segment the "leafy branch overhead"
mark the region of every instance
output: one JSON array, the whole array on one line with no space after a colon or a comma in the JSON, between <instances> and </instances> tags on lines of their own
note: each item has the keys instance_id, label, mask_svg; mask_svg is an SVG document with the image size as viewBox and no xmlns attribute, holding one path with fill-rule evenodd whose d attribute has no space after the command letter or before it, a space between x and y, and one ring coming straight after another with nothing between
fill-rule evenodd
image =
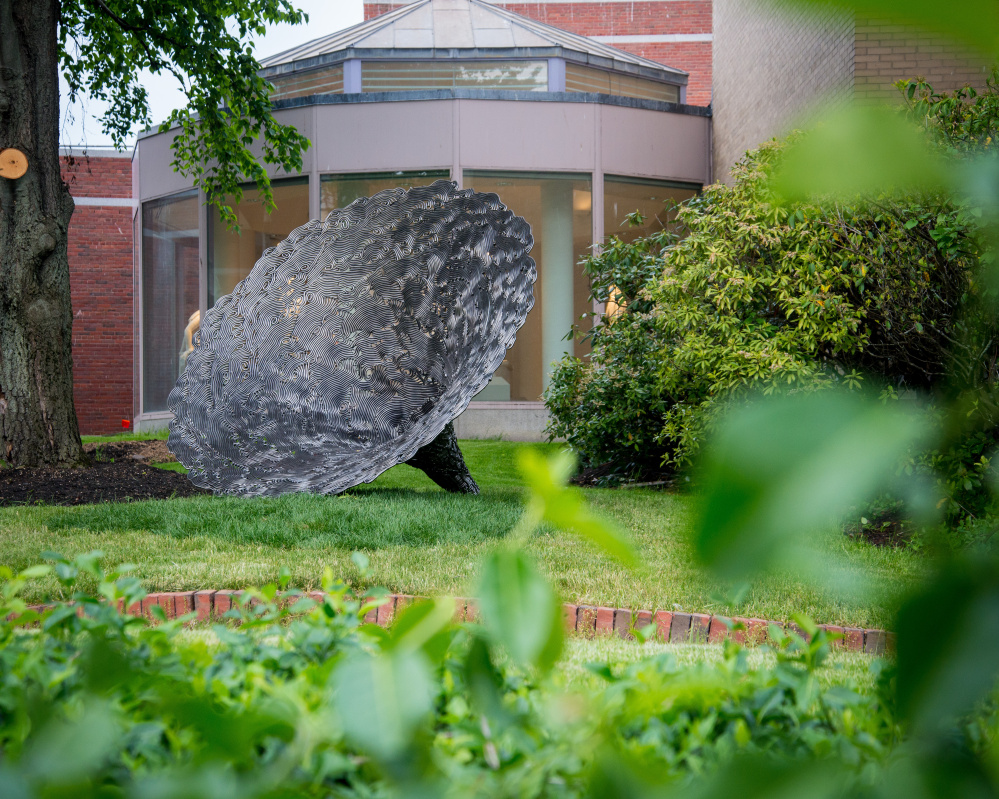
<instances>
[{"instance_id":1,"label":"leafy branch overhead","mask_svg":"<svg viewBox=\"0 0 999 799\"><path fill-rule=\"evenodd\" d=\"M279 124L272 115L269 84L260 76L251 36L263 34L269 24L307 22L307 17L287 0L197 0L188 4L164 0L70 0L62 3L59 33L59 61L73 100L87 94L110 105L101 122L117 147L122 147L136 126L147 127L152 123L147 92L141 82L141 71L174 74L189 101L187 107L174 110L160 126L160 132L176 128L173 166L205 191L209 202L219 206L228 224L237 220L228 203L241 199L241 183L252 180L262 189L268 209L274 207L266 165L277 165L289 172L301 171L303 151L310 142L292 126Z\"/></svg>"}]
</instances>

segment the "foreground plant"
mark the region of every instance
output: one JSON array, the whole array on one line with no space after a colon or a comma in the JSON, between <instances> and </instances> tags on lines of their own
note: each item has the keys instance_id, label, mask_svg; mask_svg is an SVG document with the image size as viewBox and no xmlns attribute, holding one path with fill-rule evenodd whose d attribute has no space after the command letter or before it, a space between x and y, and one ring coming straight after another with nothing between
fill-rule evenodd
<instances>
[{"instance_id":1,"label":"foreground plant","mask_svg":"<svg viewBox=\"0 0 999 799\"><path fill-rule=\"evenodd\" d=\"M809 795L885 794L899 765L932 778L940 760L918 760L923 743L947 735L950 756L985 765L997 716L991 706L967 716L971 703L989 691L988 668L958 660L953 646L968 652L965 627L945 647L912 645L922 631L907 620L941 589L933 586L900 616L900 673L877 661L878 689L822 688L824 664L834 641L803 618L804 637L770 630L776 664L750 669L745 649L728 641L722 661L681 668L669 652L624 667L593 666L606 687L584 695L564 690L558 664L562 641L558 599L521 548L542 521L571 529L627 563L636 558L627 540L588 510L576 491L563 488L572 460L526 455L521 465L530 485L524 514L511 536L482 564L479 605L482 623L453 624L454 604L447 598L410 605L388 630L362 621L381 601L381 590L358 592L326 575L322 603L287 589L287 579L245 593L224 624L184 631L185 618L150 623L117 611L144 595L127 565L105 575L97 552L70 560L49 553L47 563L3 578L0 611L0 795L37 797L122 795L140 797L598 796L767 795L775 781L797 784ZM728 576L749 577L772 563L774 538L741 545L746 558L741 571L719 557L741 532L772 521L782 498L798 509L815 488L807 479L785 485L803 457L822 468L841 468L837 450L771 449L760 479L739 477L751 464L739 453L746 440L723 439L709 488L720 511L704 516L697 539L706 564ZM37 613L18 598L28 582L53 572L69 600ZM880 421L850 404L837 415L869 447L886 446L884 437L861 435ZM973 593L961 589L944 601L988 609L990 572L979 570ZM961 701L940 703L940 674L964 681ZM896 427L888 447L901 445L918 424ZM853 496L856 485L839 481L829 502ZM774 473L767 460L790 456L792 469ZM791 435L812 421L807 407L788 428ZM794 533L791 523L775 530L777 544ZM764 415L749 429L774 433ZM975 784L991 791L992 781L984 771ZM365 558L354 558L363 579Z\"/></svg>"},{"instance_id":2,"label":"foreground plant","mask_svg":"<svg viewBox=\"0 0 999 799\"><path fill-rule=\"evenodd\" d=\"M819 632L810 640L782 638L775 667L750 669L743 648L729 642L722 662L681 669L668 653L621 669L604 665L596 670L608 687L587 697L564 691L557 665L563 637L558 599L520 547L542 520L572 529L628 563L636 557L626 539L587 510L578 493L562 487L572 462L563 457L550 462L532 453L521 464L532 486L522 520L511 537L482 566L479 606L483 623L452 624L454 603L446 598L413 605L402 612L388 631L362 620L381 601L378 589L359 594L326 576L321 604L286 587L287 580L247 591L225 624L185 631L186 618L150 622L117 611L140 600L144 591L126 566L104 574L98 552L69 560L50 553L47 563L4 578L0 615L0 794L12 796L233 796L597 796L610 773L626 772L628 784L685 785L744 753L792 755L841 751L851 756L850 781L865 784L864 767L880 764L899 737L891 705L882 695L821 687L818 678L832 642ZM68 599L38 613L18 598L29 581L53 573Z\"/></svg>"}]
</instances>

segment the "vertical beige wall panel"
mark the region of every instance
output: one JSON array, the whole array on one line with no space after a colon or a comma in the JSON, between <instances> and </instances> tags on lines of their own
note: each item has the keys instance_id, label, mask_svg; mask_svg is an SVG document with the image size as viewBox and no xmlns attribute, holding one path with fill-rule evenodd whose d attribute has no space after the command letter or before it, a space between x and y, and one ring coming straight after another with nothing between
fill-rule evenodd
<instances>
[{"instance_id":1,"label":"vertical beige wall panel","mask_svg":"<svg viewBox=\"0 0 999 799\"><path fill-rule=\"evenodd\" d=\"M460 100L461 159L464 169L514 169L522 171L592 171L594 154L592 135L595 106L590 104L478 100Z\"/></svg>"},{"instance_id":2,"label":"vertical beige wall panel","mask_svg":"<svg viewBox=\"0 0 999 799\"><path fill-rule=\"evenodd\" d=\"M709 167L709 118L694 115L672 114L609 105L599 107L601 116L601 148L604 174L617 174L700 183L710 182Z\"/></svg>"},{"instance_id":3,"label":"vertical beige wall panel","mask_svg":"<svg viewBox=\"0 0 999 799\"><path fill-rule=\"evenodd\" d=\"M850 96L853 83L854 29L852 15L838 10L789 9L769 0L714 0L713 79L712 107L714 115L713 144L715 181L730 182L730 170L746 151L773 137L785 134L823 103L844 103Z\"/></svg>"},{"instance_id":4,"label":"vertical beige wall panel","mask_svg":"<svg viewBox=\"0 0 999 799\"><path fill-rule=\"evenodd\" d=\"M415 101L405 102L340 104L318 106L316 116L317 134L311 138L319 172L334 172L402 170L409 171L450 166L452 159L452 127L453 101Z\"/></svg>"}]
</instances>

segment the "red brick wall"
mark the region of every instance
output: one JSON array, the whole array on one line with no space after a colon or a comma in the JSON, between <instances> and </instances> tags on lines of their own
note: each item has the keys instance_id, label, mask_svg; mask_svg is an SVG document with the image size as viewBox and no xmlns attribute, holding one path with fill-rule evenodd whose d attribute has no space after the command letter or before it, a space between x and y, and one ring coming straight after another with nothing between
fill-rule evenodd
<instances>
[{"instance_id":1,"label":"red brick wall","mask_svg":"<svg viewBox=\"0 0 999 799\"><path fill-rule=\"evenodd\" d=\"M73 338L74 400L82 434L107 434L121 431L121 419L132 419L133 389L133 318L132 266L133 256L132 209L127 206L91 205L78 204L71 220L69 231L69 260L73 313ZM63 176L74 198L132 198L131 159L126 157L91 157L63 158Z\"/></svg>"},{"instance_id":2,"label":"red brick wall","mask_svg":"<svg viewBox=\"0 0 999 799\"><path fill-rule=\"evenodd\" d=\"M496 3L511 11L574 33L587 36L632 36L712 34L712 0L636 0L628 3L574 2L567 3L517 2ZM690 73L686 102L696 105L708 105L711 100L712 60L712 42L631 43L630 42L606 42L615 47ZM395 3L366 3L363 8L366 20L398 7Z\"/></svg>"}]
</instances>

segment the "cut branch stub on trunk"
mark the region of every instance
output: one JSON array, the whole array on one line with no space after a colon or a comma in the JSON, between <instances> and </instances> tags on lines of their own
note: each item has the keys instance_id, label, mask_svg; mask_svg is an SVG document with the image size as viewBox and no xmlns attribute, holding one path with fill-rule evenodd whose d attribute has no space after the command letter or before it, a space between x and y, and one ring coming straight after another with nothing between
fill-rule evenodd
<instances>
[{"instance_id":1,"label":"cut branch stub on trunk","mask_svg":"<svg viewBox=\"0 0 999 799\"><path fill-rule=\"evenodd\" d=\"M0 177L15 180L26 174L28 167L28 161L26 156L21 151L14 148L7 148L0 151Z\"/></svg>"},{"instance_id":2,"label":"cut branch stub on trunk","mask_svg":"<svg viewBox=\"0 0 999 799\"><path fill-rule=\"evenodd\" d=\"M71 338L72 319L67 237L74 204L61 175L58 138L59 124L58 32L60 4L54 0L0 0L0 141L5 149L0 187L0 457L12 466L77 465L84 459L73 401Z\"/></svg>"}]
</instances>

